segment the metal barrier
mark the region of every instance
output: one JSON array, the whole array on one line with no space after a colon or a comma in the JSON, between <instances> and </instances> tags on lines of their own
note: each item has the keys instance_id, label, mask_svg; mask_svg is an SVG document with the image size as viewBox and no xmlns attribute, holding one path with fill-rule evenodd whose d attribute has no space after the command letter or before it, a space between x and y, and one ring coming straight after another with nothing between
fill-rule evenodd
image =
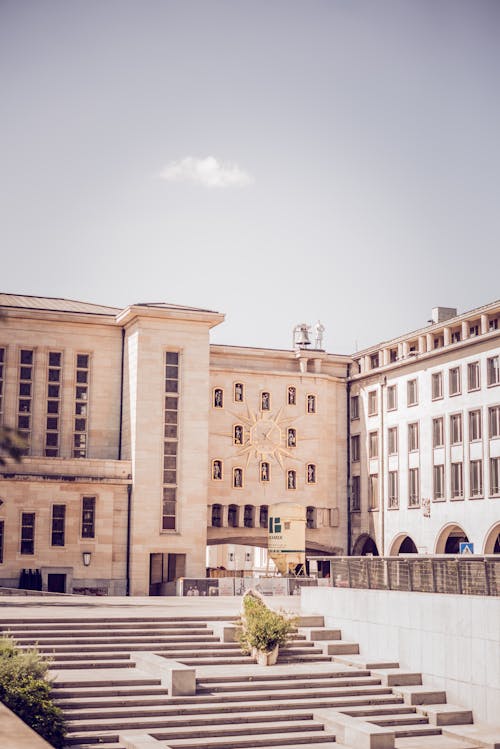
<instances>
[{"instance_id":1,"label":"metal barrier","mask_svg":"<svg viewBox=\"0 0 500 749\"><path fill-rule=\"evenodd\" d=\"M330 582L335 587L341 587L441 593L492 596L500 596L500 555L484 556L475 556L471 558L449 555L426 557L340 557L330 558L331 572Z\"/></svg>"}]
</instances>

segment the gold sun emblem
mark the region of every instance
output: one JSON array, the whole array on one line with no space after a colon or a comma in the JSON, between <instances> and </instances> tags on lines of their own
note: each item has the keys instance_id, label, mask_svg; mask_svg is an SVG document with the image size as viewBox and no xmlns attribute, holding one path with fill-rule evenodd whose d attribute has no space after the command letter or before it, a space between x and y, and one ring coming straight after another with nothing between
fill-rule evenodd
<instances>
[{"instance_id":1,"label":"gold sun emblem","mask_svg":"<svg viewBox=\"0 0 500 749\"><path fill-rule=\"evenodd\" d=\"M242 444L237 451L236 456L246 456L246 466L253 457L259 461L268 461L277 462L283 470L284 468L283 458L296 460L292 449L287 445L287 434L289 425L297 419L283 416L283 406L274 414L270 412L254 413L247 407L248 417L238 417L245 426Z\"/></svg>"}]
</instances>

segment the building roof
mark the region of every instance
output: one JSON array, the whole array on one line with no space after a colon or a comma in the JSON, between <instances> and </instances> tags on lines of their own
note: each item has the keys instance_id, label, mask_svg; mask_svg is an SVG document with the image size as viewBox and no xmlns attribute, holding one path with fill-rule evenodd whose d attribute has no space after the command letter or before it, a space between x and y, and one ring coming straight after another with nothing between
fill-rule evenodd
<instances>
[{"instance_id":1,"label":"building roof","mask_svg":"<svg viewBox=\"0 0 500 749\"><path fill-rule=\"evenodd\" d=\"M50 311L79 313L101 315L110 315L114 316L121 310L119 308L60 298L42 297L27 295L0 293L0 307L27 309Z\"/></svg>"}]
</instances>

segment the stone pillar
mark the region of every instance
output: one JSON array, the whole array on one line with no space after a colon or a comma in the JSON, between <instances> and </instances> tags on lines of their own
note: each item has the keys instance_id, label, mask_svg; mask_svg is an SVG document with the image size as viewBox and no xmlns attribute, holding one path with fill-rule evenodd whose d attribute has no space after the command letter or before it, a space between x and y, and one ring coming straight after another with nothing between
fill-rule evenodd
<instances>
[{"instance_id":1,"label":"stone pillar","mask_svg":"<svg viewBox=\"0 0 500 749\"><path fill-rule=\"evenodd\" d=\"M425 353L427 349L426 342L426 336L422 335L418 337L418 352L421 353Z\"/></svg>"},{"instance_id":2,"label":"stone pillar","mask_svg":"<svg viewBox=\"0 0 500 749\"><path fill-rule=\"evenodd\" d=\"M445 327L443 330L444 344L445 346L450 345L451 341L451 331L450 327Z\"/></svg>"},{"instance_id":3,"label":"stone pillar","mask_svg":"<svg viewBox=\"0 0 500 749\"><path fill-rule=\"evenodd\" d=\"M426 339L427 351L431 351L434 347L434 336L431 332L426 334Z\"/></svg>"},{"instance_id":4,"label":"stone pillar","mask_svg":"<svg viewBox=\"0 0 500 749\"><path fill-rule=\"evenodd\" d=\"M482 334L488 333L489 327L488 315L482 313L481 318L481 323L480 327L481 333Z\"/></svg>"},{"instance_id":5,"label":"stone pillar","mask_svg":"<svg viewBox=\"0 0 500 749\"><path fill-rule=\"evenodd\" d=\"M381 351L382 358L381 360L382 366L387 366L390 362L390 348L386 348Z\"/></svg>"},{"instance_id":6,"label":"stone pillar","mask_svg":"<svg viewBox=\"0 0 500 749\"><path fill-rule=\"evenodd\" d=\"M227 528L228 526L228 505L221 505L221 521L222 527Z\"/></svg>"},{"instance_id":7,"label":"stone pillar","mask_svg":"<svg viewBox=\"0 0 500 749\"><path fill-rule=\"evenodd\" d=\"M466 321L462 321L461 328L461 337L463 341L469 337L469 323Z\"/></svg>"}]
</instances>

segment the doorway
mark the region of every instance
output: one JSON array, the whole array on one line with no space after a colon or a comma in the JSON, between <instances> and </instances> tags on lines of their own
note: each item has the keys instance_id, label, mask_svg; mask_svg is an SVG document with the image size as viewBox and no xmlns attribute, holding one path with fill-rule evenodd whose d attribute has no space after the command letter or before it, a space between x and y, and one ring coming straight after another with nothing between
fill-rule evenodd
<instances>
[{"instance_id":1,"label":"doorway","mask_svg":"<svg viewBox=\"0 0 500 749\"><path fill-rule=\"evenodd\" d=\"M186 562L186 554L150 553L150 568L149 591L149 596L171 595L175 595L176 591L176 580L185 576Z\"/></svg>"},{"instance_id":2,"label":"doorway","mask_svg":"<svg viewBox=\"0 0 500 749\"><path fill-rule=\"evenodd\" d=\"M47 578L47 591L51 592L60 593L66 593L66 574L58 573L48 573Z\"/></svg>"}]
</instances>

